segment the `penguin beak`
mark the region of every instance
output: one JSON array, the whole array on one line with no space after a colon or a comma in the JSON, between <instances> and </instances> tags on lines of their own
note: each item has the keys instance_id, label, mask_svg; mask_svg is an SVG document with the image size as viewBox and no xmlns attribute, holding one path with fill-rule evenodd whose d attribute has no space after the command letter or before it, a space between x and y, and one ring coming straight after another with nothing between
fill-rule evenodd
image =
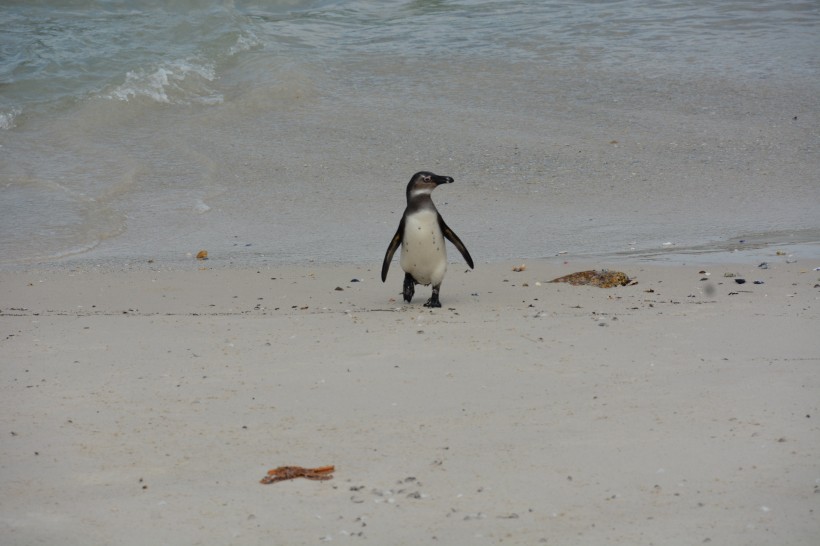
<instances>
[{"instance_id":1,"label":"penguin beak","mask_svg":"<svg viewBox=\"0 0 820 546\"><path fill-rule=\"evenodd\" d=\"M436 184L438 185L442 184L453 183L454 181L455 180L451 177L447 176L440 176L436 175L433 179Z\"/></svg>"}]
</instances>

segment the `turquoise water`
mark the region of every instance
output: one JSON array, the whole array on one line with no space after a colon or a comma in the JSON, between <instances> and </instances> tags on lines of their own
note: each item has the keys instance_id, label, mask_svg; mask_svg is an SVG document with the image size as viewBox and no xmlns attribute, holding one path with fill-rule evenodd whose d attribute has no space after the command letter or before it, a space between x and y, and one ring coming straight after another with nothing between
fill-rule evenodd
<instances>
[{"instance_id":1,"label":"turquoise water","mask_svg":"<svg viewBox=\"0 0 820 546\"><path fill-rule=\"evenodd\" d=\"M820 64L818 29L820 6L815 2L606 2L472 1L454 2L416 1L357 2L329 1L225 2L76 1L72 2L5 2L0 9L0 67L2 128L11 128L22 114L96 98L124 101L144 96L160 103L213 104L225 101L223 86L265 76L250 75L257 63L275 59L278 64L320 63L330 66L353 55L390 56L397 60L451 55L511 62L535 59L559 68L594 64L666 72L708 69L764 78L793 73L815 75Z\"/></svg>"},{"instance_id":2,"label":"turquoise water","mask_svg":"<svg viewBox=\"0 0 820 546\"><path fill-rule=\"evenodd\" d=\"M90 2L3 2L0 14L0 263L28 263L95 254L112 258L174 256L209 245L234 254L244 248L281 261L367 259L380 252L390 215L362 228L360 245L327 238L326 230L362 219L362 210L401 209L402 186L415 170L434 167L471 185L447 190L464 225L478 238L484 229L469 222L469 206L489 202L474 195L504 189L501 212L514 212L558 241L535 250L520 234L497 229L484 254L492 260L514 255L549 255L569 247L580 252L606 252L613 234L622 252L633 240L649 249L674 236L694 246L753 232L790 231L814 233L819 226L808 207L819 194L807 178L816 166L816 130L807 127L816 114L820 60L820 6L817 2L467 1ZM690 149L699 138L696 120L706 115L705 141L732 143L723 161L744 170L744 152L763 160L754 142L741 141L749 126L733 125L751 109L763 109L768 124L782 107L782 126L796 119L799 129L797 165L777 194L759 194L760 199L785 198L783 208L752 202L747 212L696 206L674 232L668 229L669 207L637 219L629 202L607 215L609 201L571 200L579 184L610 187L612 177L594 163L631 130L651 143L655 129L643 110L670 114L661 132L671 146L676 124L690 114L679 130ZM551 203L533 202L534 184L548 184L574 213L559 221ZM558 148L598 138L605 151L587 155L583 166ZM596 233L581 236L585 223L559 229L579 216L602 218ZM636 157L617 160L624 173L653 150L635 148ZM692 182L695 196L709 191L707 181ZM676 150L674 157L686 164L699 161ZM658 183L668 195L676 180ZM373 193L384 178L393 185ZM545 223L533 219L548 212Z\"/></svg>"}]
</instances>

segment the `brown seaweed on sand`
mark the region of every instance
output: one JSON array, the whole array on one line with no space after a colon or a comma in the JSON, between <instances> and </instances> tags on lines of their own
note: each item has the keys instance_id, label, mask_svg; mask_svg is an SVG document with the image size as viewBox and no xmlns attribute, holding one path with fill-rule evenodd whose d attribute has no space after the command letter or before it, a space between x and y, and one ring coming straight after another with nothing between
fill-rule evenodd
<instances>
[{"instance_id":1,"label":"brown seaweed on sand","mask_svg":"<svg viewBox=\"0 0 820 546\"><path fill-rule=\"evenodd\" d=\"M625 286L633 282L624 272L603 270L601 271L591 270L574 273L554 279L550 283L564 282L575 286L584 285L595 286L603 288L609 288L619 286Z\"/></svg>"},{"instance_id":2,"label":"brown seaweed on sand","mask_svg":"<svg viewBox=\"0 0 820 546\"><path fill-rule=\"evenodd\" d=\"M289 480L301 477L313 480L328 480L333 478L331 473L335 471L335 466L326 466L314 468L307 468L296 466L283 466L268 471L266 476L259 482L263 484L268 484L280 481Z\"/></svg>"}]
</instances>

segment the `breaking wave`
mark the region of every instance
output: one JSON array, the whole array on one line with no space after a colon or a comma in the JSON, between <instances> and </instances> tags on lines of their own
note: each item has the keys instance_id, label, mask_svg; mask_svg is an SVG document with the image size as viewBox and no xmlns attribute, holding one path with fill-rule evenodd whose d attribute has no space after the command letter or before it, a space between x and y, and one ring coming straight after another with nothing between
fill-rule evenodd
<instances>
[{"instance_id":1,"label":"breaking wave","mask_svg":"<svg viewBox=\"0 0 820 546\"><path fill-rule=\"evenodd\" d=\"M209 63L204 64L188 60L181 60L162 64L150 70L139 69L127 72L124 82L103 94L105 98L127 101L139 97L145 97L159 103L189 104L193 103L209 105L223 103L223 95L209 85L216 79L214 66Z\"/></svg>"},{"instance_id":2,"label":"breaking wave","mask_svg":"<svg viewBox=\"0 0 820 546\"><path fill-rule=\"evenodd\" d=\"M18 107L13 107L5 111L0 111L0 130L8 130L14 128L16 125L16 118L22 113L22 109Z\"/></svg>"}]
</instances>

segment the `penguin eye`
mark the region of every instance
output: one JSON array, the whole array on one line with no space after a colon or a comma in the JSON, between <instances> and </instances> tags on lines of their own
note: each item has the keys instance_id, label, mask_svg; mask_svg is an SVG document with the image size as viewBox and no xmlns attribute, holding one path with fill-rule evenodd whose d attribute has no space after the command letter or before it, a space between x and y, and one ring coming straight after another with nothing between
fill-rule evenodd
<instances>
[{"instance_id":1,"label":"penguin eye","mask_svg":"<svg viewBox=\"0 0 820 546\"><path fill-rule=\"evenodd\" d=\"M432 181L431 180L431 177L428 175L424 175L423 177L423 181L428 182Z\"/></svg>"}]
</instances>

